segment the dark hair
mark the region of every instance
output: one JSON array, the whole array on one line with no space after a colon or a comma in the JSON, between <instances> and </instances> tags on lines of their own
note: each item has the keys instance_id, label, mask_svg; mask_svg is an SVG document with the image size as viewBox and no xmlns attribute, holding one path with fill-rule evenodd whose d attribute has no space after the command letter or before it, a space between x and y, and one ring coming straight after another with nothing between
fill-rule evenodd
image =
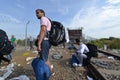
<instances>
[{"instance_id":1,"label":"dark hair","mask_svg":"<svg viewBox=\"0 0 120 80\"><path fill-rule=\"evenodd\" d=\"M80 40L79 39L75 39L76 42L80 42Z\"/></svg>"},{"instance_id":2,"label":"dark hair","mask_svg":"<svg viewBox=\"0 0 120 80\"><path fill-rule=\"evenodd\" d=\"M45 13L43 9L36 9L36 11L39 11L44 14L45 17Z\"/></svg>"}]
</instances>

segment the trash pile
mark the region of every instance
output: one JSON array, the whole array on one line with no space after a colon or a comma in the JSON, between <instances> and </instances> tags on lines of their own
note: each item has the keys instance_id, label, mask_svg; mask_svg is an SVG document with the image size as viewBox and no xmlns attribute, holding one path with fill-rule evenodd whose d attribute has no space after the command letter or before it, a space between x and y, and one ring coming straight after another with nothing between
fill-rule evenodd
<instances>
[{"instance_id":1,"label":"trash pile","mask_svg":"<svg viewBox=\"0 0 120 80\"><path fill-rule=\"evenodd\" d=\"M32 60L36 57L28 57L26 58L27 64L31 64Z\"/></svg>"},{"instance_id":2,"label":"trash pile","mask_svg":"<svg viewBox=\"0 0 120 80\"><path fill-rule=\"evenodd\" d=\"M52 58L58 60L64 57L62 55L61 53L53 53L52 56Z\"/></svg>"},{"instance_id":3,"label":"trash pile","mask_svg":"<svg viewBox=\"0 0 120 80\"><path fill-rule=\"evenodd\" d=\"M112 53L116 53L116 54L120 53L119 50L115 49L112 49L111 51Z\"/></svg>"},{"instance_id":4,"label":"trash pile","mask_svg":"<svg viewBox=\"0 0 120 80\"><path fill-rule=\"evenodd\" d=\"M91 62L98 67L99 69L99 67L111 70L119 70L120 68L120 62L115 61L117 62L112 61L114 62L103 61L95 60Z\"/></svg>"},{"instance_id":5,"label":"trash pile","mask_svg":"<svg viewBox=\"0 0 120 80\"><path fill-rule=\"evenodd\" d=\"M25 75L20 75L20 76L10 79L11 80L30 80L29 77L28 77Z\"/></svg>"},{"instance_id":6,"label":"trash pile","mask_svg":"<svg viewBox=\"0 0 120 80\"><path fill-rule=\"evenodd\" d=\"M92 61L92 63L99 67L106 68L110 68L110 64L107 63L103 61L94 60L96 61Z\"/></svg>"},{"instance_id":7,"label":"trash pile","mask_svg":"<svg viewBox=\"0 0 120 80\"><path fill-rule=\"evenodd\" d=\"M30 80L29 77L28 77L24 74L20 74L14 77L11 77L10 76L15 72L16 67L21 67L22 64L18 64L15 62L12 63L6 66L0 68L0 80L7 80L9 77L12 79L9 79L10 80ZM25 60L27 65L30 64L31 64L32 60L36 57L27 57ZM18 76L18 77L17 78L17 76Z\"/></svg>"},{"instance_id":8,"label":"trash pile","mask_svg":"<svg viewBox=\"0 0 120 80\"><path fill-rule=\"evenodd\" d=\"M9 64L7 67L2 67L0 70L2 73L3 74L0 78L0 80L5 80L14 70L14 63Z\"/></svg>"}]
</instances>

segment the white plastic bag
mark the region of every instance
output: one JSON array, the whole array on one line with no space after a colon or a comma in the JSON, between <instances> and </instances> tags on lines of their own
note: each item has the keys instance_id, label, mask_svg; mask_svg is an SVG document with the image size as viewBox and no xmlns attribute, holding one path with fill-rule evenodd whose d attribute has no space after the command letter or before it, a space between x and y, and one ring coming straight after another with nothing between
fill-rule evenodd
<instances>
[{"instance_id":1,"label":"white plastic bag","mask_svg":"<svg viewBox=\"0 0 120 80\"><path fill-rule=\"evenodd\" d=\"M29 77L28 77L25 75L19 75L21 76L10 79L11 80L30 80Z\"/></svg>"}]
</instances>

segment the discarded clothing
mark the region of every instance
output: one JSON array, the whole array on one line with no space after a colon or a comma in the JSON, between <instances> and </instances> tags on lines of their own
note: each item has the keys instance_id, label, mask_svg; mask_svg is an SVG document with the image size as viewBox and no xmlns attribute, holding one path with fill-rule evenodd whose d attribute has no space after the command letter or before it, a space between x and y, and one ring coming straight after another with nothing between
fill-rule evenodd
<instances>
[{"instance_id":1,"label":"discarded clothing","mask_svg":"<svg viewBox=\"0 0 120 80\"><path fill-rule=\"evenodd\" d=\"M32 62L32 66L35 73L36 79L37 80L49 80L50 75L50 71L49 67L45 64L45 62L39 58L35 58Z\"/></svg>"}]
</instances>

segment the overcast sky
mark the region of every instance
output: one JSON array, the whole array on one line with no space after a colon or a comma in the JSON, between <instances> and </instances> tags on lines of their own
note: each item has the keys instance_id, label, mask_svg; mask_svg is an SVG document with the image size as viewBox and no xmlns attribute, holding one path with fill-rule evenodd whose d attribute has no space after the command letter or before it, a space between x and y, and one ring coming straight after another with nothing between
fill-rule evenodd
<instances>
[{"instance_id":1,"label":"overcast sky","mask_svg":"<svg viewBox=\"0 0 120 80\"><path fill-rule=\"evenodd\" d=\"M6 31L9 36L13 34L18 38L24 38L25 34L25 30L26 24L29 20L30 22L28 25L28 35L31 36L29 35L36 37L36 36L39 32L40 26L39 20L37 19L35 14L35 10L39 8L44 9L46 13L46 16L50 18L51 20L55 20L60 22L67 28L79 28L83 27L83 33L88 36L90 36L94 38L107 38L111 36L120 38L120 0L0 0L0 29L2 29Z\"/></svg>"}]
</instances>

